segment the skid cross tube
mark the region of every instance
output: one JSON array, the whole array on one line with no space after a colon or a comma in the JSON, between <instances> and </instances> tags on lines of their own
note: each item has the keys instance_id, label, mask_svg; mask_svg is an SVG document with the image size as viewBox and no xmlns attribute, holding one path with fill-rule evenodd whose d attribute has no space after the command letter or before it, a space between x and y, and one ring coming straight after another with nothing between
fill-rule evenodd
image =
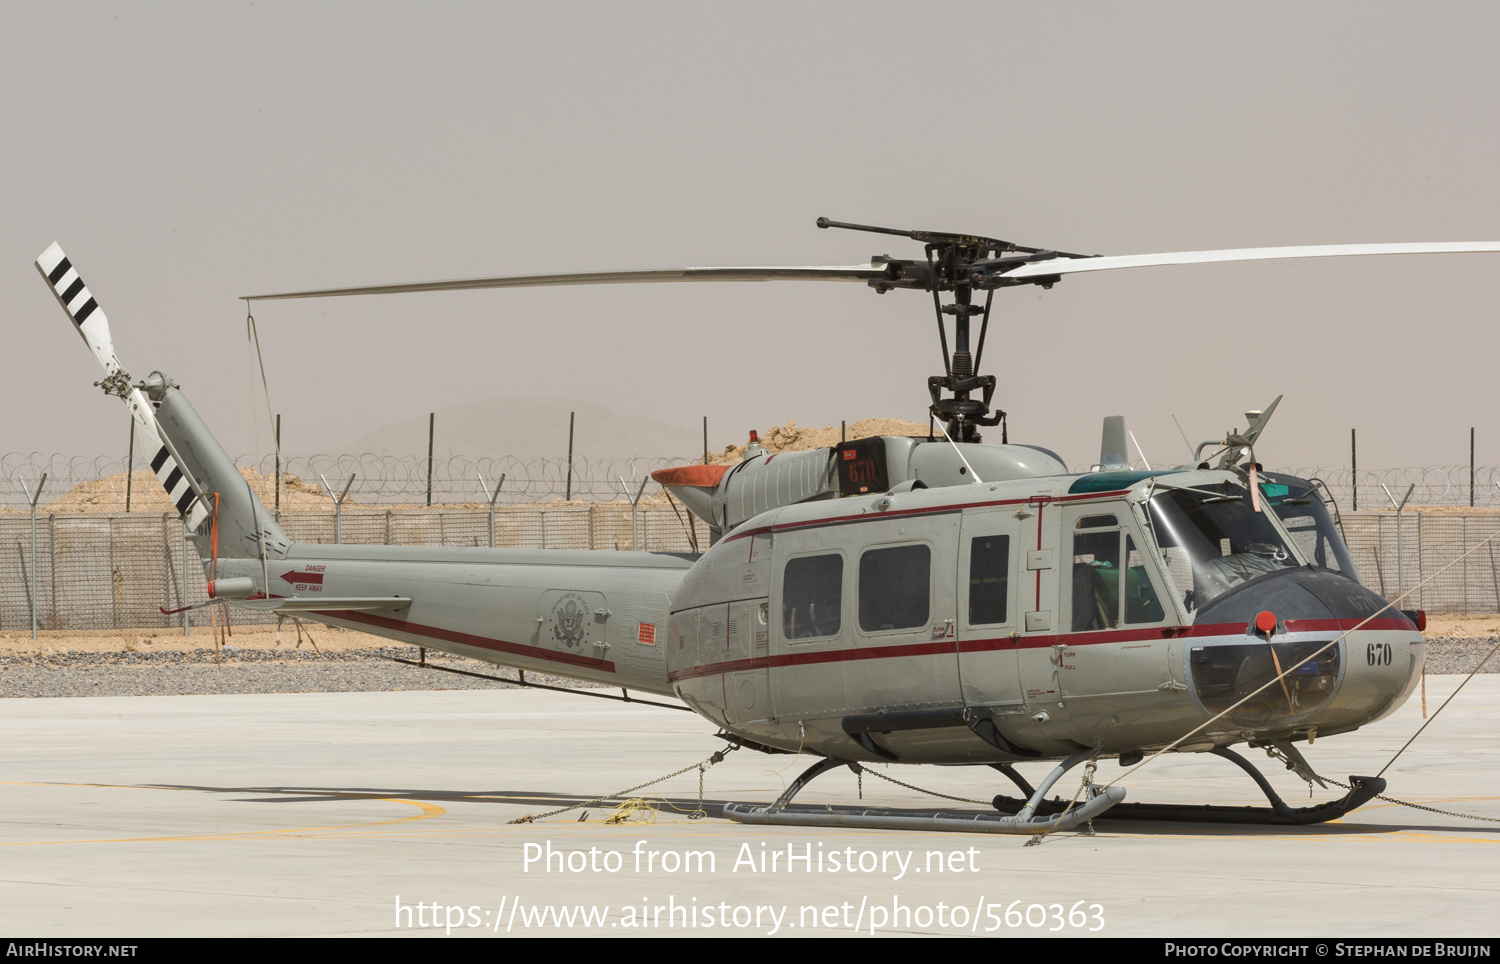
<instances>
[{"instance_id":1,"label":"skid cross tube","mask_svg":"<svg viewBox=\"0 0 1500 964\"><path fill-rule=\"evenodd\" d=\"M1068 811L1038 815L1046 793L1066 772L1096 755L1097 750L1085 749L1057 765L1017 814L999 815L985 811L959 810L917 811L880 808L817 807L790 808L791 799L818 775L845 766L860 774L864 767L853 761L824 758L805 771L771 805L725 804L723 814L736 822L765 825L820 826L851 828L1026 834L1071 830L1092 820L1124 799L1124 787L1109 787ZM1017 781L1018 775L1001 771Z\"/></svg>"}]
</instances>

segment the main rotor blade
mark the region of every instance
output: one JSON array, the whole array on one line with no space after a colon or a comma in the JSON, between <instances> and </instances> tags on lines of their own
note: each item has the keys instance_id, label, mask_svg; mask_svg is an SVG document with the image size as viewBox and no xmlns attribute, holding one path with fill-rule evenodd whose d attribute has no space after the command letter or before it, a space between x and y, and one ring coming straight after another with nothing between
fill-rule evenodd
<instances>
[{"instance_id":1,"label":"main rotor blade","mask_svg":"<svg viewBox=\"0 0 1500 964\"><path fill-rule=\"evenodd\" d=\"M885 277L885 265L872 263L846 266L721 267L704 267L657 270L611 271L499 277L378 285L271 294L242 296L242 300L267 300L499 288L632 283L693 282L835 281L864 282Z\"/></svg>"},{"instance_id":2,"label":"main rotor blade","mask_svg":"<svg viewBox=\"0 0 1500 964\"><path fill-rule=\"evenodd\" d=\"M1500 252L1500 242L1424 242L1408 243L1353 244L1275 247L1097 257L1077 259L1061 258L1026 263L1001 275L1005 278L1028 278L1136 267L1282 259L1368 255L1468 253Z\"/></svg>"}]
</instances>

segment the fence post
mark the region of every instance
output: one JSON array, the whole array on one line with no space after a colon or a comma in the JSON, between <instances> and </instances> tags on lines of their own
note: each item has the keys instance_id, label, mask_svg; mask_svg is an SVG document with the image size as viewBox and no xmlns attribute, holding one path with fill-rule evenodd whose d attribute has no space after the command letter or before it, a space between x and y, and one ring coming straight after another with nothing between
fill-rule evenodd
<instances>
[{"instance_id":1,"label":"fence post","mask_svg":"<svg viewBox=\"0 0 1500 964\"><path fill-rule=\"evenodd\" d=\"M429 508L432 503L432 485L433 455L435 428L435 413L430 413L429 420L429 446L427 464L427 481L426 504Z\"/></svg>"},{"instance_id":2,"label":"fence post","mask_svg":"<svg viewBox=\"0 0 1500 964\"><path fill-rule=\"evenodd\" d=\"M493 494L490 493L481 473L475 471L482 489L488 498L489 502L488 518L489 540L489 548L495 548L495 503L499 495L506 477L505 473L501 474Z\"/></svg>"},{"instance_id":3,"label":"fence post","mask_svg":"<svg viewBox=\"0 0 1500 964\"><path fill-rule=\"evenodd\" d=\"M1351 478L1352 510L1358 512L1358 502L1357 489L1358 485L1357 462L1356 429L1351 428Z\"/></svg>"},{"instance_id":4,"label":"fence post","mask_svg":"<svg viewBox=\"0 0 1500 964\"><path fill-rule=\"evenodd\" d=\"M56 575L56 537L55 527L56 515L52 513L49 517L49 580L51 587L51 610L53 618L53 628L57 628L57 614L59 610L58 601L58 581Z\"/></svg>"},{"instance_id":5,"label":"fence post","mask_svg":"<svg viewBox=\"0 0 1500 964\"><path fill-rule=\"evenodd\" d=\"M108 550L108 558L110 573L110 593L113 628L120 629L119 608L119 597L121 590L116 587L115 580L116 571L114 544L114 520L112 516L106 516L106 523L109 527Z\"/></svg>"},{"instance_id":6,"label":"fence post","mask_svg":"<svg viewBox=\"0 0 1500 964\"><path fill-rule=\"evenodd\" d=\"M621 477L619 481L625 496L631 505L631 516L632 532L631 549L635 552L638 548L637 525L637 509L645 487L650 477L643 477L634 498L631 497L628 487Z\"/></svg>"},{"instance_id":7,"label":"fence post","mask_svg":"<svg viewBox=\"0 0 1500 964\"><path fill-rule=\"evenodd\" d=\"M328 495L335 500L335 544L341 544L341 515L342 505L356 476L352 472L350 478L339 495L335 497L325 475L320 474L320 478Z\"/></svg>"},{"instance_id":8,"label":"fence post","mask_svg":"<svg viewBox=\"0 0 1500 964\"><path fill-rule=\"evenodd\" d=\"M1472 559L1465 558L1462 572L1463 576L1463 608L1465 613L1472 612L1469 605L1469 593L1470 571L1472 567ZM1467 529L1468 517L1466 513L1462 518L1461 538L1463 552L1467 554L1470 549ZM1471 490L1471 506L1472 504L1472 488Z\"/></svg>"},{"instance_id":9,"label":"fence post","mask_svg":"<svg viewBox=\"0 0 1500 964\"><path fill-rule=\"evenodd\" d=\"M1417 531L1417 550L1418 586L1423 583L1423 513L1419 511L1416 513ZM1425 595L1426 591L1425 587L1418 590L1418 605L1414 608L1425 609Z\"/></svg>"},{"instance_id":10,"label":"fence post","mask_svg":"<svg viewBox=\"0 0 1500 964\"><path fill-rule=\"evenodd\" d=\"M130 513L132 490L133 468L134 427L135 423L133 413L130 419L129 441L126 464L126 494L125 509L126 513Z\"/></svg>"},{"instance_id":11,"label":"fence post","mask_svg":"<svg viewBox=\"0 0 1500 964\"><path fill-rule=\"evenodd\" d=\"M574 428L576 412L570 412L569 442L568 447L567 470L567 479L565 493L565 501L571 501L571 487L573 467L574 439Z\"/></svg>"},{"instance_id":12,"label":"fence post","mask_svg":"<svg viewBox=\"0 0 1500 964\"><path fill-rule=\"evenodd\" d=\"M48 474L43 471L34 494L28 490L24 481L17 477L29 500L30 506L32 589L31 607L32 637L36 641L38 630L37 601L37 550L36 507L42 492ZM54 613L56 609L55 596L55 550L52 550L53 564L50 568L54 574L53 585Z\"/></svg>"}]
</instances>

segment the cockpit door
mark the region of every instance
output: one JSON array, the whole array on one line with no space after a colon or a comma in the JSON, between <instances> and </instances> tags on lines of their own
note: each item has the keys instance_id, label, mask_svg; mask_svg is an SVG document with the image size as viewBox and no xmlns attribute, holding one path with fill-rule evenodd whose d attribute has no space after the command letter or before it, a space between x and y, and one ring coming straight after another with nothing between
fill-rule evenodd
<instances>
[{"instance_id":1,"label":"cockpit door","mask_svg":"<svg viewBox=\"0 0 1500 964\"><path fill-rule=\"evenodd\" d=\"M1122 500L1066 506L1061 509L1062 531L1063 583L1060 599L1063 633L1056 651L1060 698L1155 693L1170 682L1174 635L1162 630L1174 623L1176 614L1163 590L1152 541L1140 527L1132 507Z\"/></svg>"},{"instance_id":2,"label":"cockpit door","mask_svg":"<svg viewBox=\"0 0 1500 964\"><path fill-rule=\"evenodd\" d=\"M1022 618L1021 590L1025 585L1021 522L1011 508L966 509L961 524L957 581L957 654L963 703L976 706L1019 705L1022 701L1017 653L1019 624Z\"/></svg>"}]
</instances>

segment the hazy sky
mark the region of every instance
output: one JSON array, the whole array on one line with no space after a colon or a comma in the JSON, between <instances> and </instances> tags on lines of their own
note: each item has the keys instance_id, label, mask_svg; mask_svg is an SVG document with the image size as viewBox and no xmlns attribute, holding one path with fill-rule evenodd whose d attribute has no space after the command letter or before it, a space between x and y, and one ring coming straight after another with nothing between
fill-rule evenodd
<instances>
[{"instance_id":1,"label":"hazy sky","mask_svg":"<svg viewBox=\"0 0 1500 964\"><path fill-rule=\"evenodd\" d=\"M498 274L722 264L856 263L875 253L920 257L915 242L815 229L815 217L987 234L1030 245L1109 254L1285 244L1500 239L1499 6L1492 3L606 4L257 3L0 5L0 330L4 333L1 450L123 455L127 414L90 385L100 372L31 265L46 244L59 240L109 315L123 362L138 376L160 367L179 381L233 455L254 449L243 293ZM1075 464L1095 457L1103 415L1124 414L1150 459L1185 458L1173 413L1195 442L1243 423L1242 411L1287 395L1258 452L1268 465L1346 465L1350 426L1359 428L1362 466L1466 462L1468 426L1477 425L1480 463L1500 462L1495 376L1500 254L1162 268L1111 272L1001 293L984 368L998 374L1014 440L1049 445ZM257 304L274 406L285 414L288 449L331 450L382 424L502 394L570 395L689 426L707 414L716 448L770 424L893 416L925 421L926 377L942 370L928 296L843 285L739 284L493 291Z\"/></svg>"}]
</instances>

